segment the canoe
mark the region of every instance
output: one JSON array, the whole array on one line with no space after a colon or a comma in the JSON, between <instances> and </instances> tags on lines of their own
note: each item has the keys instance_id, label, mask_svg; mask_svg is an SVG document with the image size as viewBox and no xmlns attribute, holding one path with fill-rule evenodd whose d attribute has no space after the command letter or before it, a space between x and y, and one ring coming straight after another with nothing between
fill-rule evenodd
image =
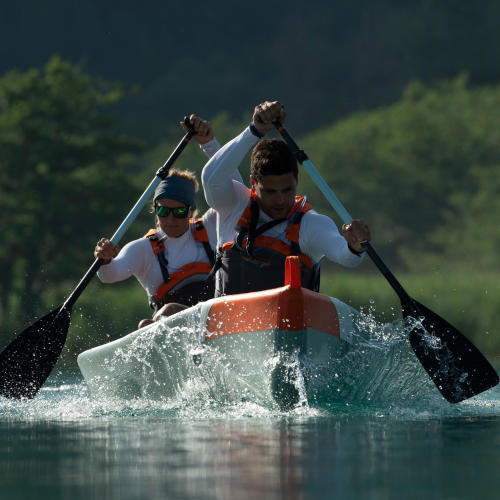
<instances>
[{"instance_id":1,"label":"canoe","mask_svg":"<svg viewBox=\"0 0 500 500\"><path fill-rule=\"evenodd\" d=\"M320 386L310 377L311 367L328 367L330 361L345 353L358 331L358 312L340 300L302 288L300 284L300 271L296 259L288 258L284 286L274 289L215 298L196 305L109 343L83 352L79 355L77 361L91 394L96 397L127 399L143 398L155 400L182 396L184 391L198 391L206 396L229 401L250 400L265 404L276 404L283 409L289 409L313 397L332 381L322 376Z\"/></svg>"}]
</instances>

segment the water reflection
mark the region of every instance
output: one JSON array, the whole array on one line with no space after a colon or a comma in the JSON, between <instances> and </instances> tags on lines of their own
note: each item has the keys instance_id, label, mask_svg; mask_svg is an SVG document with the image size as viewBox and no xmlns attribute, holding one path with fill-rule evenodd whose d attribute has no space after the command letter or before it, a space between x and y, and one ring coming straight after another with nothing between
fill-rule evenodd
<instances>
[{"instance_id":1,"label":"water reflection","mask_svg":"<svg viewBox=\"0 0 500 500\"><path fill-rule=\"evenodd\" d=\"M286 422L249 422L211 421L186 423L182 421L161 421L148 421L146 426L139 422L134 422L135 428L126 432L119 431L112 425L109 430L108 462L120 465L117 475L106 479L121 485L125 482L138 483L150 479L147 489L148 498L160 498L167 492L172 496L195 498L303 498L302 487L302 452L301 427L291 426ZM97 464L101 458L98 452L90 459Z\"/></svg>"},{"instance_id":2,"label":"water reflection","mask_svg":"<svg viewBox=\"0 0 500 500\"><path fill-rule=\"evenodd\" d=\"M298 417L190 420L170 418L131 417L91 419L79 422L31 422L5 421L0 423L1 498L39 498L42 493L48 498L197 498L237 499L242 498L413 498L492 498L500 485L498 477L500 434L500 418L495 416L396 421L389 417L345 415L337 416Z\"/></svg>"}]
</instances>

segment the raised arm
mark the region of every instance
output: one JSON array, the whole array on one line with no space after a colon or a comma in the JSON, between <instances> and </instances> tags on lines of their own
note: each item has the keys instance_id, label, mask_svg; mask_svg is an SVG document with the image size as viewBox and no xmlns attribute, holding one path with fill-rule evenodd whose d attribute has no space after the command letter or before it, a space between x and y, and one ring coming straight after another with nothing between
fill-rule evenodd
<instances>
[{"instance_id":1,"label":"raised arm","mask_svg":"<svg viewBox=\"0 0 500 500\"><path fill-rule=\"evenodd\" d=\"M235 205L248 189L247 187L242 184L238 168L247 153L256 143L258 139L247 127L242 133L221 148L209 161L205 166L201 176L206 200L209 206L222 213L232 210Z\"/></svg>"},{"instance_id":2,"label":"raised arm","mask_svg":"<svg viewBox=\"0 0 500 500\"><path fill-rule=\"evenodd\" d=\"M248 188L242 184L238 168L248 151L257 143L258 139L274 128L273 121L278 119L284 122L286 115L283 108L278 101L265 101L254 108L252 123L238 136L224 146L205 166L202 173L202 182L207 203L221 214L230 212L239 201L248 196Z\"/></svg>"},{"instance_id":3,"label":"raised arm","mask_svg":"<svg viewBox=\"0 0 500 500\"><path fill-rule=\"evenodd\" d=\"M209 159L220 149L220 145L214 135L214 131L210 122L194 114L190 114L189 120L197 133L191 138L197 142L202 150ZM186 132L188 128L183 120L180 124Z\"/></svg>"}]
</instances>

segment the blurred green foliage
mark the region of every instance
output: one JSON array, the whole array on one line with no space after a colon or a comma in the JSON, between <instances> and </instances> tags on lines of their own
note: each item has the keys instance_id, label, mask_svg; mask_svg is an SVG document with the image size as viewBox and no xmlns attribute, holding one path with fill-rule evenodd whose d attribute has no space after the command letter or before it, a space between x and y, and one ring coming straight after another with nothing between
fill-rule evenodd
<instances>
[{"instance_id":1,"label":"blurred green foliage","mask_svg":"<svg viewBox=\"0 0 500 500\"><path fill-rule=\"evenodd\" d=\"M485 268L491 266L500 269L492 251L500 239L500 227L494 215L498 213L500 189L500 125L498 117L500 106L500 86L468 88L466 76L461 75L453 80L442 82L430 88L416 82L408 86L401 100L390 106L369 112L356 114L309 135L299 142L331 187L353 216L365 219L372 229L376 244L398 265L403 264L416 271L423 271L439 262L455 267L460 262ZM331 213L330 207L305 173L301 177L301 189L310 194L315 206L322 211ZM429 262L429 254L438 255L438 261Z\"/></svg>"},{"instance_id":2,"label":"blurred green foliage","mask_svg":"<svg viewBox=\"0 0 500 500\"><path fill-rule=\"evenodd\" d=\"M54 56L42 70L31 70L24 73L10 72L0 79L0 195L2 244L0 248L0 317L5 328L33 317L46 304L45 295L47 288L54 289L62 280L76 279L91 256L97 233L107 231L134 194L133 183L126 173L134 158L143 149L140 141L116 132L108 107L123 97L121 89L90 78L72 65Z\"/></svg>"},{"instance_id":3,"label":"blurred green foliage","mask_svg":"<svg viewBox=\"0 0 500 500\"><path fill-rule=\"evenodd\" d=\"M0 21L1 73L13 68L23 70L43 64L48 54L59 53L66 59L84 64L86 72L138 89L119 105L121 119L119 125L153 145L160 141L168 124L191 111L211 118L223 109L237 120L254 105L266 99L279 99L289 110L289 125L300 135L315 128L312 121L324 126L357 110L374 109L394 102L408 83L417 78L428 84L438 78L450 78L462 71L469 71L474 86L500 81L500 1L466 2L462 0L359 0L352 2L337 0L238 2L231 0L181 2L150 0L146 4L132 0L122 0L119 4L94 0L82 2L24 0L20 2L2 2Z\"/></svg>"}]
</instances>

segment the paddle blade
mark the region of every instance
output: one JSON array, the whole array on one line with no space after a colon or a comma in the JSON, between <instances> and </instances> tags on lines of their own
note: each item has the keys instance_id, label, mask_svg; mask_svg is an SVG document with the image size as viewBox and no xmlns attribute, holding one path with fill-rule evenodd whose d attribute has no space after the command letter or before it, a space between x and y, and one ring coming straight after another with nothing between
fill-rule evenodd
<instances>
[{"instance_id":1,"label":"paddle blade","mask_svg":"<svg viewBox=\"0 0 500 500\"><path fill-rule=\"evenodd\" d=\"M479 350L462 334L448 322L426 307L411 298L411 303L406 304L402 303L404 318L412 316L416 321L409 335L410 343L416 355L444 397L451 403L457 403L480 393L497 385L499 381L498 374Z\"/></svg>"},{"instance_id":2,"label":"paddle blade","mask_svg":"<svg viewBox=\"0 0 500 500\"><path fill-rule=\"evenodd\" d=\"M65 307L58 307L26 329L11 342L0 354L0 395L10 398L33 398L45 382L62 351L66 338L70 322L71 310Z\"/></svg>"}]
</instances>

